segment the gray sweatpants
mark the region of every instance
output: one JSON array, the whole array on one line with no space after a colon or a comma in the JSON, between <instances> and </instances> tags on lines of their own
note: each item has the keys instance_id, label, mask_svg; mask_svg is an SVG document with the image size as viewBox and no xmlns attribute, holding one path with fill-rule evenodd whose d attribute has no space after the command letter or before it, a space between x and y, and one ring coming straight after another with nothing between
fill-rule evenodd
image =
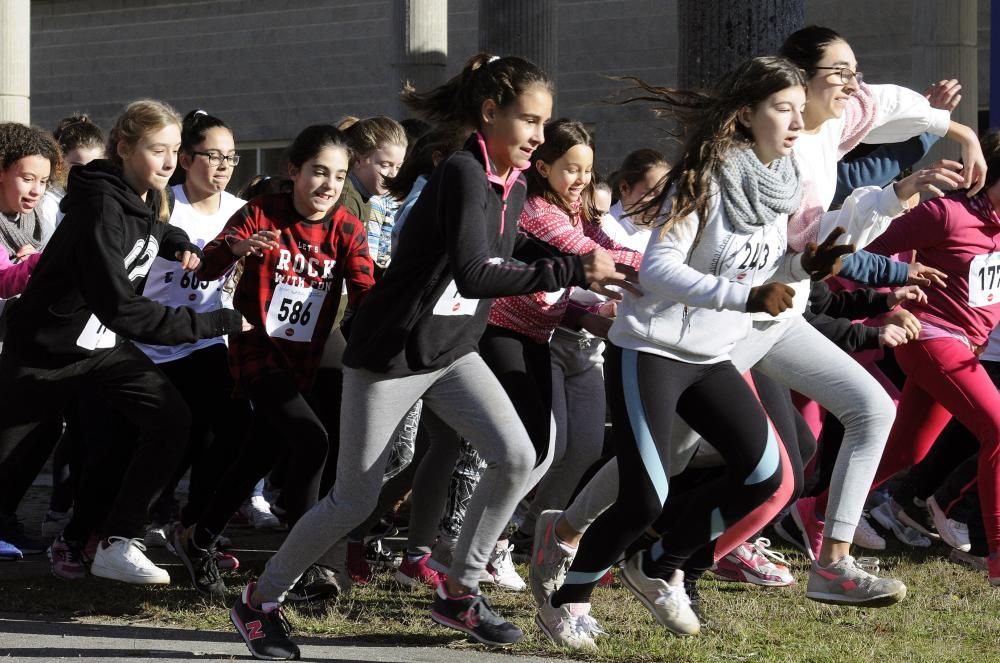
<instances>
[{"instance_id":1,"label":"gray sweatpants","mask_svg":"<svg viewBox=\"0 0 1000 663\"><path fill-rule=\"evenodd\" d=\"M514 408L492 372L477 353L467 354L441 370L395 378L361 369L344 368L340 445L335 487L296 523L283 545L269 561L256 587L262 601L277 601L290 589L305 570L369 515L376 504L395 431L403 417L419 398L446 424L471 442L487 463L487 469L470 504L449 575L463 585L475 588L496 542L524 492L535 461L535 450Z\"/></svg>"},{"instance_id":2,"label":"gray sweatpants","mask_svg":"<svg viewBox=\"0 0 1000 663\"><path fill-rule=\"evenodd\" d=\"M755 368L762 373L817 402L836 417L844 425L845 435L831 477L824 536L834 540L851 542L895 416L895 406L886 392L865 369L816 330L801 315L787 320L755 322L749 336L737 344L731 355L733 363L740 372ZM567 511L567 522L578 531L582 531L617 498L617 464L612 460L595 475ZM672 445L677 462L675 474L686 466L699 443L698 436L685 425L677 426Z\"/></svg>"}]
</instances>

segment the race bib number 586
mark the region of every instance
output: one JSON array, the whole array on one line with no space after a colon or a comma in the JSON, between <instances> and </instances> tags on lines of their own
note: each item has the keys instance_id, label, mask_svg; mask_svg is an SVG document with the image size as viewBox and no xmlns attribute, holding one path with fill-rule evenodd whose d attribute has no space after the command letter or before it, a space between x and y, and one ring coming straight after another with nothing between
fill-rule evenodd
<instances>
[{"instance_id":1,"label":"race bib number 586","mask_svg":"<svg viewBox=\"0 0 1000 663\"><path fill-rule=\"evenodd\" d=\"M973 307L982 307L1000 303L1000 253L996 252L977 256L971 261L969 279L969 305Z\"/></svg>"},{"instance_id":2,"label":"race bib number 586","mask_svg":"<svg viewBox=\"0 0 1000 663\"><path fill-rule=\"evenodd\" d=\"M296 342L308 342L312 340L314 330L327 293L325 290L317 290L310 287L302 287L285 284L278 284L275 289L267 314L265 325L268 335Z\"/></svg>"}]
</instances>

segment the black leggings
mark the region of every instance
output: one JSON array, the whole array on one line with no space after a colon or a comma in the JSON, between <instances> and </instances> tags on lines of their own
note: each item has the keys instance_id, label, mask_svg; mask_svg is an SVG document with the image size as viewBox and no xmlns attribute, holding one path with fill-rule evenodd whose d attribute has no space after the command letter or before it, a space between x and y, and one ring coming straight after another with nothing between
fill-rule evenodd
<instances>
[{"instance_id":1,"label":"black leggings","mask_svg":"<svg viewBox=\"0 0 1000 663\"><path fill-rule=\"evenodd\" d=\"M544 459L549 448L552 394L552 373L550 352L548 343L540 343L516 332L488 324L479 344L480 355L496 376L512 403L527 431L536 451L536 465Z\"/></svg>"},{"instance_id":2,"label":"black leggings","mask_svg":"<svg viewBox=\"0 0 1000 663\"><path fill-rule=\"evenodd\" d=\"M620 481L617 501L598 518L583 536L577 555L564 584L553 598L553 604L587 602L597 581L635 539L661 515L667 495L671 434L675 416L680 416L721 453L727 463L723 476L687 491L685 500L690 506L651 551L657 563L670 558L678 569L683 561L773 494L781 482L780 457L776 440L758 400L733 365L727 361L706 365L689 364L655 355L610 346L606 377L616 441Z\"/></svg>"},{"instance_id":3,"label":"black leggings","mask_svg":"<svg viewBox=\"0 0 1000 663\"><path fill-rule=\"evenodd\" d=\"M243 387L253 407L252 428L246 444L238 458L219 480L217 489L207 503L203 513L190 516L197 525L197 543L201 545L222 532L229 519L251 492L256 483L271 469L281 454L287 454L287 480L282 489L282 502L289 524L293 524L317 502L329 444L326 431L313 409L289 375L275 372Z\"/></svg>"},{"instance_id":4,"label":"black leggings","mask_svg":"<svg viewBox=\"0 0 1000 663\"><path fill-rule=\"evenodd\" d=\"M141 537L149 504L160 493L184 455L190 426L189 410L178 392L148 358L129 342L100 354L59 368L46 369L22 367L5 352L0 364L0 474L0 510L14 509L38 471L37 460L41 452L26 453L26 447L36 443L41 422L52 419L51 412L59 413L76 395L86 392L101 397L112 409L115 416L127 420L142 432L129 451L134 451L124 472L110 478L101 472L85 470L80 478L73 518L66 528L68 538L85 541L107 507L92 501L91 495L101 491L89 489L87 484L102 483L117 487L114 503L106 523L107 535L130 538Z\"/></svg>"}]
</instances>

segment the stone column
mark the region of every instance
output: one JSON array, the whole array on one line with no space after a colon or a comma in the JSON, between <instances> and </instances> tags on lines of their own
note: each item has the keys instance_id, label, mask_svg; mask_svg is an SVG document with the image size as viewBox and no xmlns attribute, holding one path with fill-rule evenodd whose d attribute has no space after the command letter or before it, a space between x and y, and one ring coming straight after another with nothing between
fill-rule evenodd
<instances>
[{"instance_id":1,"label":"stone column","mask_svg":"<svg viewBox=\"0 0 1000 663\"><path fill-rule=\"evenodd\" d=\"M28 124L30 119L30 0L0 0L0 121L12 121Z\"/></svg>"},{"instance_id":2,"label":"stone column","mask_svg":"<svg viewBox=\"0 0 1000 663\"><path fill-rule=\"evenodd\" d=\"M957 78L962 86L962 102L951 117L956 121L971 126L974 130L978 128L977 17L977 0L953 0L949 2L939 2L935 0L913 0L912 60L913 72L912 78L917 91L922 91L929 84L942 79ZM937 143L928 156L928 160L943 158L959 158L960 152L954 142L941 140Z\"/></svg>"},{"instance_id":3,"label":"stone column","mask_svg":"<svg viewBox=\"0 0 1000 663\"><path fill-rule=\"evenodd\" d=\"M400 91L404 82L408 81L418 90L427 90L445 82L448 47L448 0L393 0L393 23L396 46L396 52L390 88L393 93ZM400 106L401 117L406 116L406 111Z\"/></svg>"},{"instance_id":4,"label":"stone column","mask_svg":"<svg viewBox=\"0 0 1000 663\"><path fill-rule=\"evenodd\" d=\"M558 34L557 23L558 9L556 0L479 0L479 45L481 50L501 56L519 56L536 64L546 71L552 80L556 82L558 67Z\"/></svg>"}]
</instances>

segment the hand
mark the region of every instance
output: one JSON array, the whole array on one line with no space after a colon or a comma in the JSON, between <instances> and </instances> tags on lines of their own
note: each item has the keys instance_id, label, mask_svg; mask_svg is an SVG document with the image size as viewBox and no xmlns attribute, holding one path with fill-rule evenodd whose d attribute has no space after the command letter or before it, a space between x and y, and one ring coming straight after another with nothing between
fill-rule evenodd
<instances>
[{"instance_id":1,"label":"hand","mask_svg":"<svg viewBox=\"0 0 1000 663\"><path fill-rule=\"evenodd\" d=\"M791 307L793 303L794 290L786 284L774 282L751 288L746 307L747 313L764 312L772 316L776 316Z\"/></svg>"},{"instance_id":2,"label":"hand","mask_svg":"<svg viewBox=\"0 0 1000 663\"><path fill-rule=\"evenodd\" d=\"M959 172L964 169L963 164L952 160L943 159L933 163L929 167L916 171L910 175L894 184L894 189L899 200L904 202L917 193L929 193L935 197L943 196L946 190L961 188L964 184L963 175Z\"/></svg>"},{"instance_id":3,"label":"hand","mask_svg":"<svg viewBox=\"0 0 1000 663\"><path fill-rule=\"evenodd\" d=\"M893 348L905 344L908 340L906 331L902 328L894 324L887 324L879 328L879 344L882 348L886 347Z\"/></svg>"},{"instance_id":4,"label":"hand","mask_svg":"<svg viewBox=\"0 0 1000 663\"><path fill-rule=\"evenodd\" d=\"M242 320L241 331L246 333L254 329L253 325L243 317Z\"/></svg>"},{"instance_id":5,"label":"hand","mask_svg":"<svg viewBox=\"0 0 1000 663\"><path fill-rule=\"evenodd\" d=\"M606 338L614 319L590 313L585 313L580 318L580 324L582 328L597 337Z\"/></svg>"},{"instance_id":6,"label":"hand","mask_svg":"<svg viewBox=\"0 0 1000 663\"><path fill-rule=\"evenodd\" d=\"M20 247L15 254L15 258L18 260L22 260L27 257L38 252L32 245L27 244Z\"/></svg>"},{"instance_id":7,"label":"hand","mask_svg":"<svg viewBox=\"0 0 1000 663\"><path fill-rule=\"evenodd\" d=\"M948 130L947 137L958 142L961 147L961 155L964 166L963 171L964 178L963 187L968 189L967 196L971 197L975 195L985 186L987 166L978 137L975 131L969 127L952 121Z\"/></svg>"},{"instance_id":8,"label":"hand","mask_svg":"<svg viewBox=\"0 0 1000 663\"><path fill-rule=\"evenodd\" d=\"M801 255L801 262L803 269L808 272L813 280L820 280L839 273L842 266L841 260L843 256L854 252L855 248L853 244L837 245L836 241L846 232L843 227L836 227L818 247L815 242L808 243Z\"/></svg>"},{"instance_id":9,"label":"hand","mask_svg":"<svg viewBox=\"0 0 1000 663\"><path fill-rule=\"evenodd\" d=\"M606 318L615 318L617 314L617 308L618 306L616 301L612 300L601 304L598 308L597 315Z\"/></svg>"},{"instance_id":10,"label":"hand","mask_svg":"<svg viewBox=\"0 0 1000 663\"><path fill-rule=\"evenodd\" d=\"M200 264L200 258L196 253L186 250L184 251L177 251L175 255L183 270L191 272L196 271Z\"/></svg>"},{"instance_id":11,"label":"hand","mask_svg":"<svg viewBox=\"0 0 1000 663\"><path fill-rule=\"evenodd\" d=\"M945 279L949 277L943 272L931 267L925 266L918 262L913 262L908 265L908 275L907 284L927 287L931 286L946 287Z\"/></svg>"},{"instance_id":12,"label":"hand","mask_svg":"<svg viewBox=\"0 0 1000 663\"><path fill-rule=\"evenodd\" d=\"M905 331L906 335L909 340L914 340L919 337L921 329L921 324L917 318L907 310L902 308L897 308L883 317L883 321L889 325L894 325L901 328Z\"/></svg>"},{"instance_id":13,"label":"hand","mask_svg":"<svg viewBox=\"0 0 1000 663\"><path fill-rule=\"evenodd\" d=\"M950 112L954 111L959 104L962 98L960 92L962 88L957 79L950 79L948 80L942 80L932 84L926 88L923 94L928 100L933 108L941 109Z\"/></svg>"},{"instance_id":14,"label":"hand","mask_svg":"<svg viewBox=\"0 0 1000 663\"><path fill-rule=\"evenodd\" d=\"M277 241L278 235L275 231L263 230L255 233L245 239L230 245L230 249L235 257L243 257L252 254L259 257L262 256L265 250L271 250L278 247Z\"/></svg>"},{"instance_id":15,"label":"hand","mask_svg":"<svg viewBox=\"0 0 1000 663\"><path fill-rule=\"evenodd\" d=\"M619 300L623 297L620 292L606 286L616 286L637 296L641 296L642 292L634 284L639 280L635 270L624 265L616 265L610 253L602 248L598 247L581 257L583 263L586 280L590 283L589 289L610 299Z\"/></svg>"},{"instance_id":16,"label":"hand","mask_svg":"<svg viewBox=\"0 0 1000 663\"><path fill-rule=\"evenodd\" d=\"M890 309L904 301L914 301L920 304L925 304L927 301L926 293L917 285L908 285L896 289L888 295L887 303Z\"/></svg>"}]
</instances>

